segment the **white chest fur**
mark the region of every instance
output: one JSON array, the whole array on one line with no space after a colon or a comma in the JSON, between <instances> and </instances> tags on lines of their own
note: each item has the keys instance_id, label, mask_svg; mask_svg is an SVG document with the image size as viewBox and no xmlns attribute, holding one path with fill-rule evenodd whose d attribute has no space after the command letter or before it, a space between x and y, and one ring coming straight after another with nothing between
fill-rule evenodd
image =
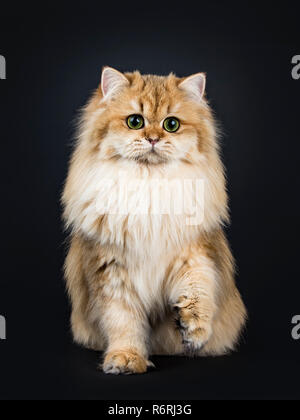
<instances>
[{"instance_id":1,"label":"white chest fur","mask_svg":"<svg viewBox=\"0 0 300 420\"><path fill-rule=\"evenodd\" d=\"M207 230L220 222L220 209L217 202L217 186L214 182L213 175L201 168L182 164L147 168L132 162L115 163L96 163L81 168L66 205L66 211L68 222L76 231L80 231L104 246L112 245L118 248L124 257L130 276L143 300L149 302L157 299L167 267L186 245L194 240L202 230Z\"/></svg>"},{"instance_id":2,"label":"white chest fur","mask_svg":"<svg viewBox=\"0 0 300 420\"><path fill-rule=\"evenodd\" d=\"M125 163L116 165L103 163L99 166L95 165L87 170L75 195L72 199L70 215L73 224L87 235L105 244L109 243L122 247L127 245L131 252L140 258L147 258L162 254L182 246L193 235L197 234L210 221L206 214L206 208L209 199L207 179L200 170L196 171L193 167L180 168L171 166L159 168L146 168L133 163ZM98 222L105 215L105 227L100 231Z\"/></svg>"}]
</instances>

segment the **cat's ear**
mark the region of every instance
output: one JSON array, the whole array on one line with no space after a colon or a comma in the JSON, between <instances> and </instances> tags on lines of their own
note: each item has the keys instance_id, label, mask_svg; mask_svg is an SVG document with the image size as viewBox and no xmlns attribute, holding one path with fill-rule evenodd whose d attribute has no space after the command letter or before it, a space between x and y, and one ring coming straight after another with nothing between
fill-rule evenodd
<instances>
[{"instance_id":1,"label":"cat's ear","mask_svg":"<svg viewBox=\"0 0 300 420\"><path fill-rule=\"evenodd\" d=\"M101 90L104 98L107 98L113 95L119 91L123 87L129 84L129 82L125 75L118 71L110 67L104 67L102 72L101 81Z\"/></svg>"},{"instance_id":2,"label":"cat's ear","mask_svg":"<svg viewBox=\"0 0 300 420\"><path fill-rule=\"evenodd\" d=\"M206 75L203 73L197 73L186 78L179 84L179 88L183 89L184 90L194 99L199 102L202 100L205 92L206 82Z\"/></svg>"}]
</instances>

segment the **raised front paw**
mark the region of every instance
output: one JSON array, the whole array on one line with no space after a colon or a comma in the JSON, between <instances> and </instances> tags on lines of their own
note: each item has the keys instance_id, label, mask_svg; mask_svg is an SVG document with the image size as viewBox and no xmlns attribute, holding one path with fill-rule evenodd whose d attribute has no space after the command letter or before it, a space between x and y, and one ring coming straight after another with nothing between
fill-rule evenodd
<instances>
[{"instance_id":1,"label":"raised front paw","mask_svg":"<svg viewBox=\"0 0 300 420\"><path fill-rule=\"evenodd\" d=\"M197 354L205 345L209 340L212 334L212 323L209 308L203 308L197 298L189 298L182 296L174 307L177 313L177 322L182 336L184 351L184 353L191 356Z\"/></svg>"},{"instance_id":2,"label":"raised front paw","mask_svg":"<svg viewBox=\"0 0 300 420\"><path fill-rule=\"evenodd\" d=\"M133 374L141 374L147 372L147 367L154 367L153 363L147 360L134 351L128 350L120 350L118 351L114 351L107 353L102 367L104 372L108 374L113 374L115 375L124 374L128 375Z\"/></svg>"}]
</instances>

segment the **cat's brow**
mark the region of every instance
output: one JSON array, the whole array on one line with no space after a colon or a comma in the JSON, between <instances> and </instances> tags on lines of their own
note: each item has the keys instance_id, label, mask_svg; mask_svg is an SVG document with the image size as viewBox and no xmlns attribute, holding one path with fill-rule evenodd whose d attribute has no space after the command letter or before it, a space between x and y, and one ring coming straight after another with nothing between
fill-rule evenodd
<instances>
[{"instance_id":1,"label":"cat's brow","mask_svg":"<svg viewBox=\"0 0 300 420\"><path fill-rule=\"evenodd\" d=\"M144 104L142 100L140 100L140 105L141 113L145 112L144 111Z\"/></svg>"},{"instance_id":2,"label":"cat's brow","mask_svg":"<svg viewBox=\"0 0 300 420\"><path fill-rule=\"evenodd\" d=\"M168 114L173 113L177 113L180 107L180 104L178 103L170 105L168 107Z\"/></svg>"},{"instance_id":3,"label":"cat's brow","mask_svg":"<svg viewBox=\"0 0 300 420\"><path fill-rule=\"evenodd\" d=\"M133 99L134 100L131 100L130 104L134 110L135 112L140 113L141 113L143 109L141 108L143 108L140 101L140 104L137 100Z\"/></svg>"},{"instance_id":4,"label":"cat's brow","mask_svg":"<svg viewBox=\"0 0 300 420\"><path fill-rule=\"evenodd\" d=\"M138 99L132 99L130 103L131 106L134 112L138 113L143 115L145 111L148 115L148 117L152 117L152 119L158 118L159 119L168 115L175 113L179 110L180 106L178 103L174 104L168 103L169 104L164 103L162 107L159 100L157 100L155 104L155 108L146 102L146 107L142 99L136 100Z\"/></svg>"}]
</instances>

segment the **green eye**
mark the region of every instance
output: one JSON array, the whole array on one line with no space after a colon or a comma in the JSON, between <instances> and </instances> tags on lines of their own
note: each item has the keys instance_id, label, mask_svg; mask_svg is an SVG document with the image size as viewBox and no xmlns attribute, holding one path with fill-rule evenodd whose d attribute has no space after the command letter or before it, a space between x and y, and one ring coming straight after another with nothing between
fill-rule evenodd
<instances>
[{"instance_id":1,"label":"green eye","mask_svg":"<svg viewBox=\"0 0 300 420\"><path fill-rule=\"evenodd\" d=\"M178 119L174 117L169 117L164 120L163 126L166 131L175 133L179 128L180 126L180 123Z\"/></svg>"},{"instance_id":2,"label":"green eye","mask_svg":"<svg viewBox=\"0 0 300 420\"><path fill-rule=\"evenodd\" d=\"M127 124L130 129L132 129L136 130L140 129L144 127L144 120L142 116L140 115L134 115L136 114L129 116L127 119Z\"/></svg>"}]
</instances>

